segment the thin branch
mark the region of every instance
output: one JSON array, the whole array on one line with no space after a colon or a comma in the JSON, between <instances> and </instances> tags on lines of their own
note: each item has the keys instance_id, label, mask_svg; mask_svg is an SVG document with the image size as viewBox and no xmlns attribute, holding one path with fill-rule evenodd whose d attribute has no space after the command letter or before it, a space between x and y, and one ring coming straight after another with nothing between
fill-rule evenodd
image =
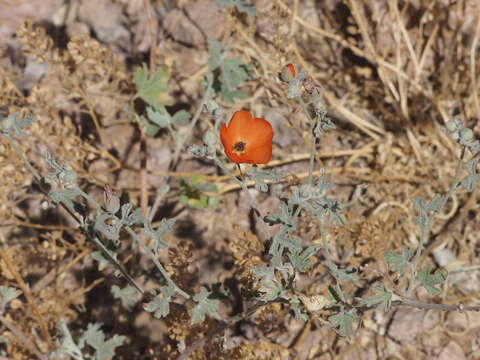
<instances>
[{"instance_id":1,"label":"thin branch","mask_svg":"<svg viewBox=\"0 0 480 360\"><path fill-rule=\"evenodd\" d=\"M5 327L13 334L17 337L17 338L31 353L35 354L38 358L42 360L46 360L47 358L39 351L35 345L22 331L22 330L17 327L9 322L4 316L0 315L0 323Z\"/></svg>"}]
</instances>

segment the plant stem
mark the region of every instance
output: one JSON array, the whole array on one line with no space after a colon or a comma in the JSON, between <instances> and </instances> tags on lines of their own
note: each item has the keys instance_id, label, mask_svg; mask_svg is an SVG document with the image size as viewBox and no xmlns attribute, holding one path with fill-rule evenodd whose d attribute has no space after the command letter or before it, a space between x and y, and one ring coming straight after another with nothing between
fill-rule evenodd
<instances>
[{"instance_id":1,"label":"plant stem","mask_svg":"<svg viewBox=\"0 0 480 360\"><path fill-rule=\"evenodd\" d=\"M431 215L427 214L428 218L428 222L425 224L420 224L420 234L419 243L417 247L413 261L410 265L411 271L409 281L409 285L406 294L409 298L416 287L416 278L418 271L418 266L421 258L421 254L424 247L428 242L429 236L430 225L433 220L435 216L435 213ZM440 208L441 209L445 206L448 200L452 195L460 183L460 176L462 168L466 148L462 147L461 151L461 155L457 164L454 177L445 196L443 197Z\"/></svg>"},{"instance_id":2,"label":"plant stem","mask_svg":"<svg viewBox=\"0 0 480 360\"><path fill-rule=\"evenodd\" d=\"M480 306L473 306L455 305L451 305L431 303L424 303L416 301L408 300L404 300L397 302L393 302L392 304L400 306L408 306L417 308L422 309L427 309L443 311L457 311L461 312L466 311L473 311L480 312Z\"/></svg>"},{"instance_id":3,"label":"plant stem","mask_svg":"<svg viewBox=\"0 0 480 360\"><path fill-rule=\"evenodd\" d=\"M238 179L220 160L215 154L214 156L214 161L217 166L236 183L241 187L243 191L246 195L251 207L252 207L256 220L261 223L262 231L262 236L264 240L269 238L269 232L266 227L266 225L261 216L259 211L255 200L251 195L245 182ZM243 176L242 179L243 181Z\"/></svg>"},{"instance_id":4,"label":"plant stem","mask_svg":"<svg viewBox=\"0 0 480 360\"><path fill-rule=\"evenodd\" d=\"M169 285L174 288L177 293L187 299L191 298L187 293L180 289L171 279L164 268L153 253L145 243L130 227L126 227L127 232L137 241L145 252L150 258L154 263L157 268L163 276Z\"/></svg>"},{"instance_id":5,"label":"plant stem","mask_svg":"<svg viewBox=\"0 0 480 360\"><path fill-rule=\"evenodd\" d=\"M207 88L206 88L204 95L196 112L188 127L184 136L182 136L176 145L173 157L169 165L169 169L174 168L177 164L180 153L189 137L191 133L195 127L199 119L205 105L211 94L213 84L213 80L208 80ZM161 191L156 197L147 217L149 221L152 221L166 193ZM164 186L169 182L170 176L166 175L160 187L160 188Z\"/></svg>"},{"instance_id":6,"label":"plant stem","mask_svg":"<svg viewBox=\"0 0 480 360\"><path fill-rule=\"evenodd\" d=\"M41 353L37 348L33 342L29 340L27 336L18 328L14 325L9 322L3 315L0 315L0 323L6 328L13 334L17 337L17 338L31 353L35 354L38 358L42 360L47 360L46 356Z\"/></svg>"},{"instance_id":7,"label":"plant stem","mask_svg":"<svg viewBox=\"0 0 480 360\"><path fill-rule=\"evenodd\" d=\"M310 126L311 136L311 143L309 163L308 174L308 179L307 183L310 185L314 184L313 183L313 173L315 157L316 149L316 138L313 130L314 122L308 110L306 105L301 97L299 97L299 103L301 108L308 120L309 126Z\"/></svg>"},{"instance_id":8,"label":"plant stem","mask_svg":"<svg viewBox=\"0 0 480 360\"><path fill-rule=\"evenodd\" d=\"M19 149L13 140L13 138L8 134L3 134L7 139L8 142L15 152L22 160L25 164L36 180L40 182L40 181L43 177L30 163L23 152Z\"/></svg>"}]
</instances>

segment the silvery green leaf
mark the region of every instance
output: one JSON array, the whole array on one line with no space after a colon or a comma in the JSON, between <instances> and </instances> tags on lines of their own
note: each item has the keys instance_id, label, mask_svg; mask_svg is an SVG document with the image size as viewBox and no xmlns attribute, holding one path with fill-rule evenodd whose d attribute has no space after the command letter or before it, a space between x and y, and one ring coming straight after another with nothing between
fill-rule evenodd
<instances>
[{"instance_id":1,"label":"silvery green leaf","mask_svg":"<svg viewBox=\"0 0 480 360\"><path fill-rule=\"evenodd\" d=\"M410 260L414 253L412 249L408 248L403 248L402 253L398 254L392 251L389 251L385 254L384 259L385 262L389 267L392 271L396 272L399 276L403 275Z\"/></svg>"},{"instance_id":2,"label":"silvery green leaf","mask_svg":"<svg viewBox=\"0 0 480 360\"><path fill-rule=\"evenodd\" d=\"M281 285L273 284L271 285L273 286L260 286L259 291L262 292L262 296L260 298L262 301L267 302L272 301L280 297L282 297L286 289Z\"/></svg>"},{"instance_id":3,"label":"silvery green leaf","mask_svg":"<svg viewBox=\"0 0 480 360\"><path fill-rule=\"evenodd\" d=\"M169 76L167 72L161 68L157 68L154 74L150 78L149 70L144 63L143 66L135 71L134 78L139 96L146 102L154 108L159 109L168 104L169 102L164 94L168 93L168 86Z\"/></svg>"},{"instance_id":4,"label":"silvery green leaf","mask_svg":"<svg viewBox=\"0 0 480 360\"><path fill-rule=\"evenodd\" d=\"M422 285L428 292L430 295L434 296L440 294L441 290L435 286L444 283L449 273L444 269L438 269L431 275L429 267L427 264L419 273L419 278Z\"/></svg>"},{"instance_id":5,"label":"silvery green leaf","mask_svg":"<svg viewBox=\"0 0 480 360\"><path fill-rule=\"evenodd\" d=\"M147 111L148 119L153 123L161 128L166 127L171 124L172 120L172 118L168 112L165 107L162 106L157 110L151 107L147 107Z\"/></svg>"},{"instance_id":6,"label":"silvery green leaf","mask_svg":"<svg viewBox=\"0 0 480 360\"><path fill-rule=\"evenodd\" d=\"M136 114L134 114L134 116L140 127L145 133L148 137L155 137L160 130L160 127L147 119L143 116L140 116Z\"/></svg>"},{"instance_id":7,"label":"silvery green leaf","mask_svg":"<svg viewBox=\"0 0 480 360\"><path fill-rule=\"evenodd\" d=\"M369 306L375 305L382 308L386 312L391 309L392 298L392 294L384 285L380 285L373 288L373 292L377 295L365 298L359 299L359 303Z\"/></svg>"},{"instance_id":8,"label":"silvery green leaf","mask_svg":"<svg viewBox=\"0 0 480 360\"><path fill-rule=\"evenodd\" d=\"M156 230L153 229L151 224L149 223L144 224L144 228L141 230L144 234L150 237L154 240L153 247L154 254L158 254L159 250L162 248L168 247L166 243L162 241L162 237L166 234L172 231L176 220L174 219L169 219L163 218L160 223Z\"/></svg>"},{"instance_id":9,"label":"silvery green leaf","mask_svg":"<svg viewBox=\"0 0 480 360\"><path fill-rule=\"evenodd\" d=\"M297 296L295 295L296 296L292 296L289 300L290 306L294 312L295 316L295 319L301 321L305 322L308 321L308 317L305 313L301 311L300 304L300 302Z\"/></svg>"},{"instance_id":10,"label":"silvery green leaf","mask_svg":"<svg viewBox=\"0 0 480 360\"><path fill-rule=\"evenodd\" d=\"M477 159L472 159L467 162L466 167L467 167L468 175L465 179L462 180L462 185L468 192L472 192L475 184L477 182L480 180L480 174L478 174L476 170L477 164Z\"/></svg>"},{"instance_id":11,"label":"silvery green leaf","mask_svg":"<svg viewBox=\"0 0 480 360\"><path fill-rule=\"evenodd\" d=\"M255 16L256 15L256 11L254 6L249 4L244 0L215 0L215 1L220 8L221 9L223 9L228 6L233 5L237 8L238 11L243 12L251 16Z\"/></svg>"},{"instance_id":12,"label":"silvery green leaf","mask_svg":"<svg viewBox=\"0 0 480 360\"><path fill-rule=\"evenodd\" d=\"M210 57L209 60L209 65L211 72L219 67L224 56L225 51L226 51L222 44L215 40L208 40L209 52Z\"/></svg>"},{"instance_id":13,"label":"silvery green leaf","mask_svg":"<svg viewBox=\"0 0 480 360\"><path fill-rule=\"evenodd\" d=\"M287 94L287 98L290 99L296 99L300 97L301 95L302 80L304 80L297 77L296 78L289 82L288 87Z\"/></svg>"},{"instance_id":14,"label":"silvery green leaf","mask_svg":"<svg viewBox=\"0 0 480 360\"><path fill-rule=\"evenodd\" d=\"M334 263L331 262L326 265L329 267L332 276L333 276L340 282L354 282L358 281L358 275L357 277L356 272L354 269L350 270L339 269Z\"/></svg>"},{"instance_id":15,"label":"silvery green leaf","mask_svg":"<svg viewBox=\"0 0 480 360\"><path fill-rule=\"evenodd\" d=\"M426 207L425 210L428 212L438 212L443 204L443 196L439 194L435 194L431 201L430 202Z\"/></svg>"},{"instance_id":16,"label":"silvery green leaf","mask_svg":"<svg viewBox=\"0 0 480 360\"><path fill-rule=\"evenodd\" d=\"M122 288L114 284L111 288L111 293L113 294L114 298L120 299L123 307L128 310L131 311L138 300L138 292L133 286L127 285L126 287Z\"/></svg>"},{"instance_id":17,"label":"silvery green leaf","mask_svg":"<svg viewBox=\"0 0 480 360\"><path fill-rule=\"evenodd\" d=\"M310 259L310 257L314 255L321 247L320 245L311 245L302 252L296 252L288 254L290 261L294 268L301 272L305 272L313 265Z\"/></svg>"},{"instance_id":18,"label":"silvery green leaf","mask_svg":"<svg viewBox=\"0 0 480 360\"><path fill-rule=\"evenodd\" d=\"M75 172L69 169L69 166L65 163L61 164L63 165L58 164L51 154L47 150L44 154L44 161L55 171L47 175L47 177L56 181L60 184L69 186L68 185L76 187L76 180L77 176Z\"/></svg>"},{"instance_id":19,"label":"silvery green leaf","mask_svg":"<svg viewBox=\"0 0 480 360\"><path fill-rule=\"evenodd\" d=\"M106 267L111 266L111 264L104 256L100 251L93 251L95 252L91 253L91 257L99 263L98 266L99 271L103 271ZM113 251L109 254L114 258L116 259L116 255Z\"/></svg>"},{"instance_id":20,"label":"silvery green leaf","mask_svg":"<svg viewBox=\"0 0 480 360\"><path fill-rule=\"evenodd\" d=\"M93 225L94 230L99 232L109 240L113 241L115 243L119 242L119 237L120 231L123 226L123 223L117 219L114 215L99 210L95 219L94 226Z\"/></svg>"},{"instance_id":21,"label":"silvery green leaf","mask_svg":"<svg viewBox=\"0 0 480 360\"><path fill-rule=\"evenodd\" d=\"M218 313L219 300L211 300L207 298L211 293L204 287L202 287L199 293L194 296L193 299L198 304L193 308L192 313L191 324L193 325L204 321L206 316L207 315L216 319L221 320L220 316Z\"/></svg>"},{"instance_id":22,"label":"silvery green leaf","mask_svg":"<svg viewBox=\"0 0 480 360\"><path fill-rule=\"evenodd\" d=\"M108 360L113 358L115 354L115 348L122 345L126 338L125 336L121 336L115 335L108 340L106 340L106 337L103 331L100 330L102 324L97 323L93 324L89 324L86 331L83 334L79 343L84 343L89 345L94 348L95 352L94 360Z\"/></svg>"},{"instance_id":23,"label":"silvery green leaf","mask_svg":"<svg viewBox=\"0 0 480 360\"><path fill-rule=\"evenodd\" d=\"M3 310L8 303L18 297L21 293L19 290L10 287L4 286L2 286L4 285L0 286L0 312L3 311Z\"/></svg>"},{"instance_id":24,"label":"silvery green leaf","mask_svg":"<svg viewBox=\"0 0 480 360\"><path fill-rule=\"evenodd\" d=\"M297 220L294 216L294 211L283 201L279 203L278 207L280 211L280 214L272 214L270 213L265 216L264 219L265 222L271 225L282 224L288 227L292 231L297 228Z\"/></svg>"},{"instance_id":25,"label":"silvery green leaf","mask_svg":"<svg viewBox=\"0 0 480 360\"><path fill-rule=\"evenodd\" d=\"M3 135L8 135L12 129L17 137L21 137L26 135L22 130L22 128L28 127L36 120L36 116L26 114L22 119L18 120L20 112L16 112L9 115L5 118L1 119L0 123Z\"/></svg>"},{"instance_id":26,"label":"silvery green leaf","mask_svg":"<svg viewBox=\"0 0 480 360\"><path fill-rule=\"evenodd\" d=\"M265 285L271 286L270 285L274 283L275 277L275 273L274 275L275 268L272 266L267 266L263 267L254 267L250 269L250 270L254 276L261 278L260 282Z\"/></svg>"},{"instance_id":27,"label":"silvery green leaf","mask_svg":"<svg viewBox=\"0 0 480 360\"><path fill-rule=\"evenodd\" d=\"M260 171L257 167L253 167L248 171L247 176L255 181L255 188L260 191L264 192L268 192L268 186L265 181L270 181L272 184L277 183L282 179L283 175L274 170L270 171Z\"/></svg>"},{"instance_id":28,"label":"silvery green leaf","mask_svg":"<svg viewBox=\"0 0 480 360\"><path fill-rule=\"evenodd\" d=\"M152 302L147 303L144 305L144 309L148 312L154 313L153 314L155 318L160 318L165 317L169 314L170 310L170 305L169 307L170 299L171 298L159 297L158 297L151 301Z\"/></svg>"},{"instance_id":29,"label":"silvery green leaf","mask_svg":"<svg viewBox=\"0 0 480 360\"><path fill-rule=\"evenodd\" d=\"M338 328L338 333L342 336L349 336L353 334L353 328L352 330L353 323L357 322L360 319L357 315L356 309L352 309L348 311L342 311L338 314L330 316L328 319L330 323L331 323L333 327Z\"/></svg>"},{"instance_id":30,"label":"silvery green leaf","mask_svg":"<svg viewBox=\"0 0 480 360\"><path fill-rule=\"evenodd\" d=\"M171 120L176 124L182 126L188 125L190 121L191 116L189 112L185 110L178 110L173 116Z\"/></svg>"},{"instance_id":31,"label":"silvery green leaf","mask_svg":"<svg viewBox=\"0 0 480 360\"><path fill-rule=\"evenodd\" d=\"M324 135L327 130L336 128L335 124L332 121L327 115L327 113L322 109L316 109L315 112L314 124L314 128L313 128L315 136L318 137Z\"/></svg>"},{"instance_id":32,"label":"silvery green leaf","mask_svg":"<svg viewBox=\"0 0 480 360\"><path fill-rule=\"evenodd\" d=\"M58 325L58 330L61 335L60 346L56 353L63 357L63 355L67 355L71 357L76 360L84 360L84 358L81 349L75 342L64 320L62 318Z\"/></svg>"},{"instance_id":33,"label":"silvery green leaf","mask_svg":"<svg viewBox=\"0 0 480 360\"><path fill-rule=\"evenodd\" d=\"M329 286L328 288L328 292L330 296L330 303L334 304L341 303L346 303L346 297L343 291L340 286L340 285L336 284L338 285Z\"/></svg>"}]
</instances>

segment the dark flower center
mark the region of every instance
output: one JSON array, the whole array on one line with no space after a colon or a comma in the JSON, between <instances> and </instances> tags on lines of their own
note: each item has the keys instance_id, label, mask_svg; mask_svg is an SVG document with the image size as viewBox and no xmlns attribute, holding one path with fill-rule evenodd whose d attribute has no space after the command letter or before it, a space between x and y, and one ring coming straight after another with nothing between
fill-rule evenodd
<instances>
[{"instance_id":1,"label":"dark flower center","mask_svg":"<svg viewBox=\"0 0 480 360\"><path fill-rule=\"evenodd\" d=\"M246 143L241 141L236 143L235 142L234 149L236 152L240 152L240 153L245 151L246 145Z\"/></svg>"}]
</instances>

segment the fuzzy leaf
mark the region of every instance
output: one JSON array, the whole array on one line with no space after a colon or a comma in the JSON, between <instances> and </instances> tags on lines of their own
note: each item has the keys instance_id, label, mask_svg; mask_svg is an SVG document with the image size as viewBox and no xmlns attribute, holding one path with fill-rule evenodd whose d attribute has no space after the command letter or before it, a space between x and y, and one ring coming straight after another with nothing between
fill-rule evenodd
<instances>
[{"instance_id":1,"label":"fuzzy leaf","mask_svg":"<svg viewBox=\"0 0 480 360\"><path fill-rule=\"evenodd\" d=\"M314 255L321 247L320 245L312 245L307 248L301 253L297 252L288 254L290 261L294 268L300 271L300 272L304 272L308 270L312 265L312 261L311 263L310 257Z\"/></svg>"},{"instance_id":2,"label":"fuzzy leaf","mask_svg":"<svg viewBox=\"0 0 480 360\"><path fill-rule=\"evenodd\" d=\"M247 15L256 16L256 11L254 6L249 4L244 0L215 0L215 1L220 8L221 9L223 9L228 6L233 5L236 7L239 12L243 12L247 14Z\"/></svg>"},{"instance_id":3,"label":"fuzzy leaf","mask_svg":"<svg viewBox=\"0 0 480 360\"><path fill-rule=\"evenodd\" d=\"M435 286L444 283L447 277L448 273L445 269L437 269L432 275L427 264L419 273L419 278L422 285L428 292L430 295L434 296L440 294L441 290Z\"/></svg>"},{"instance_id":4,"label":"fuzzy leaf","mask_svg":"<svg viewBox=\"0 0 480 360\"><path fill-rule=\"evenodd\" d=\"M100 330L102 325L98 323L94 324L89 324L87 329L83 335L80 341L81 343L85 343L89 345L95 349L95 360L108 360L113 358L115 354L115 348L122 345L126 337L124 336L115 335L107 341L104 332Z\"/></svg>"},{"instance_id":5,"label":"fuzzy leaf","mask_svg":"<svg viewBox=\"0 0 480 360\"><path fill-rule=\"evenodd\" d=\"M7 304L11 301L18 297L21 293L19 290L9 287L5 286L1 285L3 286L0 286L0 313L1 313Z\"/></svg>"},{"instance_id":6,"label":"fuzzy leaf","mask_svg":"<svg viewBox=\"0 0 480 360\"><path fill-rule=\"evenodd\" d=\"M392 298L392 294L385 286L381 285L380 286L374 287L373 290L377 295L361 299L359 299L359 303L371 306L376 305L379 307L383 307L383 309L386 313L391 307Z\"/></svg>"},{"instance_id":7,"label":"fuzzy leaf","mask_svg":"<svg viewBox=\"0 0 480 360\"><path fill-rule=\"evenodd\" d=\"M172 118L172 122L178 125L183 126L188 125L188 124L190 121L191 116L189 112L185 110L179 110L174 114Z\"/></svg>"},{"instance_id":8,"label":"fuzzy leaf","mask_svg":"<svg viewBox=\"0 0 480 360\"><path fill-rule=\"evenodd\" d=\"M329 267L332 277L333 276L340 282L354 282L358 281L358 277L356 274L356 270L354 269L349 270L339 269L335 264L330 262L326 265Z\"/></svg>"},{"instance_id":9,"label":"fuzzy leaf","mask_svg":"<svg viewBox=\"0 0 480 360\"><path fill-rule=\"evenodd\" d=\"M213 71L219 69L219 73L215 73L216 76L213 83L213 87L223 100L229 103L233 103L236 98L243 98L245 95L236 89L243 81L250 79L250 75L247 66L241 63L239 59L231 59L226 57L227 51L220 43L214 40L208 40L210 54L209 63L210 69Z\"/></svg>"},{"instance_id":10,"label":"fuzzy leaf","mask_svg":"<svg viewBox=\"0 0 480 360\"><path fill-rule=\"evenodd\" d=\"M274 170L270 171L261 171L254 167L248 171L247 176L255 181L255 187L258 191L267 192L268 188L266 181L270 181L273 184L278 183L282 179L283 175Z\"/></svg>"},{"instance_id":11,"label":"fuzzy leaf","mask_svg":"<svg viewBox=\"0 0 480 360\"><path fill-rule=\"evenodd\" d=\"M120 299L123 307L130 311L131 311L138 300L138 293L136 289L132 286L128 285L124 288L120 288L119 286L115 285L111 286L111 291L114 297L115 298Z\"/></svg>"},{"instance_id":12,"label":"fuzzy leaf","mask_svg":"<svg viewBox=\"0 0 480 360\"><path fill-rule=\"evenodd\" d=\"M408 248L403 248L402 253L400 255L392 251L389 251L385 254L384 259L385 263L389 266L392 271L396 272L399 276L403 275L410 260L414 253L412 249Z\"/></svg>"},{"instance_id":13,"label":"fuzzy leaf","mask_svg":"<svg viewBox=\"0 0 480 360\"><path fill-rule=\"evenodd\" d=\"M165 108L165 107L162 106L157 109L155 109L152 107L147 107L147 111L148 119L153 123L159 127L162 128L166 127L172 123L172 118L168 112Z\"/></svg>"},{"instance_id":14,"label":"fuzzy leaf","mask_svg":"<svg viewBox=\"0 0 480 360\"><path fill-rule=\"evenodd\" d=\"M171 298L175 290L172 288L167 286L161 287L161 295L158 296L150 302L144 305L144 309L149 312L153 312L154 317L158 318L165 317L169 314L170 310L170 306Z\"/></svg>"},{"instance_id":15,"label":"fuzzy leaf","mask_svg":"<svg viewBox=\"0 0 480 360\"><path fill-rule=\"evenodd\" d=\"M134 78L137 88L138 94L141 98L155 109L159 109L165 105L167 105L171 102L168 96L168 87L169 75L165 70L158 68L151 78L149 75L149 71L146 65L144 63L143 67L137 69L134 74Z\"/></svg>"},{"instance_id":16,"label":"fuzzy leaf","mask_svg":"<svg viewBox=\"0 0 480 360\"><path fill-rule=\"evenodd\" d=\"M308 315L301 311L300 305L300 301L298 297L297 296L293 296L293 297L289 299L290 306L294 312L295 316L295 319L301 321L305 322L308 321Z\"/></svg>"},{"instance_id":17,"label":"fuzzy leaf","mask_svg":"<svg viewBox=\"0 0 480 360\"><path fill-rule=\"evenodd\" d=\"M328 319L331 324L336 328L338 328L338 333L342 336L349 336L353 334L353 330L352 327L353 323L358 321L359 319L354 308L346 312L344 310L338 314L330 316Z\"/></svg>"},{"instance_id":18,"label":"fuzzy leaf","mask_svg":"<svg viewBox=\"0 0 480 360\"><path fill-rule=\"evenodd\" d=\"M145 235L153 239L153 250L155 254L158 254L159 250L162 248L168 247L166 243L162 241L162 237L166 234L172 231L176 220L174 219L167 219L165 218L161 220L160 224L157 229L153 229L152 224L148 222L144 224L142 231Z\"/></svg>"},{"instance_id":19,"label":"fuzzy leaf","mask_svg":"<svg viewBox=\"0 0 480 360\"><path fill-rule=\"evenodd\" d=\"M206 316L207 315L216 319L221 320L220 316L218 313L219 300L212 300L208 299L210 292L204 287L202 287L199 293L194 296L193 300L199 303L193 308L192 313L191 323L192 325L203 322Z\"/></svg>"},{"instance_id":20,"label":"fuzzy leaf","mask_svg":"<svg viewBox=\"0 0 480 360\"><path fill-rule=\"evenodd\" d=\"M67 355L71 357L76 360L84 360L84 358L81 349L75 342L64 320L62 318L58 325L58 329L62 336L60 341L60 345L56 352L55 352L51 358L54 359L63 355Z\"/></svg>"},{"instance_id":21,"label":"fuzzy leaf","mask_svg":"<svg viewBox=\"0 0 480 360\"><path fill-rule=\"evenodd\" d=\"M468 176L464 179L461 181L462 185L468 192L472 192L475 184L477 182L480 180L480 174L478 174L476 170L477 164L477 159L472 159L467 162L467 166Z\"/></svg>"},{"instance_id":22,"label":"fuzzy leaf","mask_svg":"<svg viewBox=\"0 0 480 360\"><path fill-rule=\"evenodd\" d=\"M23 128L29 127L35 120L36 122L36 117L32 115L25 115L22 119L18 120L20 112L16 112L7 116L7 117L0 120L0 127L4 135L9 135L11 129L17 137L21 137L27 134L22 131L22 127Z\"/></svg>"},{"instance_id":23,"label":"fuzzy leaf","mask_svg":"<svg viewBox=\"0 0 480 360\"><path fill-rule=\"evenodd\" d=\"M345 303L346 301L346 297L343 291L339 285L335 285L333 286L329 286L328 288L328 292L330 296L330 303L334 304L341 303Z\"/></svg>"}]
</instances>

